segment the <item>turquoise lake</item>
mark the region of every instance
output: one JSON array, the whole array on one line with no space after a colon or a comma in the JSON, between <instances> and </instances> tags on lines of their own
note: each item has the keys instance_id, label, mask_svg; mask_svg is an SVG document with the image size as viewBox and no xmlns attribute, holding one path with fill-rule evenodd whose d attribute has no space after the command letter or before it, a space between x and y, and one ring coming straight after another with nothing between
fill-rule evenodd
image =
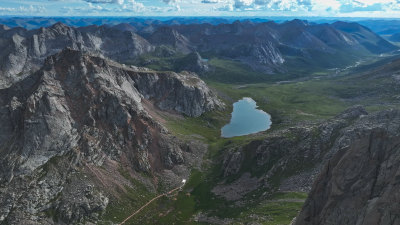
<instances>
[{"instance_id":1,"label":"turquoise lake","mask_svg":"<svg viewBox=\"0 0 400 225\"><path fill-rule=\"evenodd\" d=\"M267 113L261 110L257 109L257 103L252 99L246 97L233 104L233 110L231 119L230 123L224 126L221 130L221 137L230 137L241 136L261 132L269 129L271 125L271 116Z\"/></svg>"}]
</instances>

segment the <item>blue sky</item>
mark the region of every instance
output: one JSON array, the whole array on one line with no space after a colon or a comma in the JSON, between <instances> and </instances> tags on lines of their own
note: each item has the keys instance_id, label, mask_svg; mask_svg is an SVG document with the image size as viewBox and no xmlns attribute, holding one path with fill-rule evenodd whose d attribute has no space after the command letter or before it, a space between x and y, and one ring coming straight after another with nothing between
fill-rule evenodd
<instances>
[{"instance_id":1,"label":"blue sky","mask_svg":"<svg viewBox=\"0 0 400 225\"><path fill-rule=\"evenodd\" d=\"M301 17L308 16L331 17L383 17L400 18L400 0L289 0L0 0L0 15L37 16L259 16L282 16Z\"/></svg>"}]
</instances>

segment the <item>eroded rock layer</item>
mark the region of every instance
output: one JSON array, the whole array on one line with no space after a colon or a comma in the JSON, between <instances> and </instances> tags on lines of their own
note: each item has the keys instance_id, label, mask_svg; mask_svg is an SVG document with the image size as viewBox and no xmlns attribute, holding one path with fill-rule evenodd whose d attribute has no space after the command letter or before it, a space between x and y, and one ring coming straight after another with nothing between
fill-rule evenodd
<instances>
[{"instance_id":1,"label":"eroded rock layer","mask_svg":"<svg viewBox=\"0 0 400 225\"><path fill-rule=\"evenodd\" d=\"M0 161L0 222L15 224L39 224L54 223L48 213L56 215L59 220L67 224L85 221L96 221L104 211L113 195L113 191L133 184L119 174L122 169L140 178L153 191L162 180L156 179L157 175L164 174L165 183L173 186L189 175L187 167L200 162L193 159L204 151L204 146L195 143L187 144L175 138L154 118L147 111L142 101L152 102L161 109L182 113L191 116L198 116L207 111L224 106L199 78L193 74L158 73L143 69L139 71L100 57L91 56L75 50L68 49L46 59L42 69L8 88L0 90L0 153L2 157ZM148 174L147 178L139 175Z\"/></svg>"}]
</instances>

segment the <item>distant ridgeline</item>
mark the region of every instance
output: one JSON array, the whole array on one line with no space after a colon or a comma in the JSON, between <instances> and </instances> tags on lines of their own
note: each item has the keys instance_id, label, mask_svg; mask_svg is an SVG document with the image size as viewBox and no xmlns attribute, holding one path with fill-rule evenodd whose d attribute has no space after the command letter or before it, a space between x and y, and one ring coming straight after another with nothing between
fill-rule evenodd
<instances>
[{"instance_id":1,"label":"distant ridgeline","mask_svg":"<svg viewBox=\"0 0 400 225\"><path fill-rule=\"evenodd\" d=\"M196 24L207 23L215 25L223 23L232 23L237 20L242 21L250 21L254 23L261 23L271 21L281 23L295 19L295 17L11 17L5 16L0 18L0 23L12 27L23 27L27 29L36 29L42 27L47 27L59 22L72 26L104 25L108 24L113 25L117 25L123 23L128 23L137 27L144 27L150 25L161 25ZM367 27L376 33L381 34L389 34L400 33L400 20L392 19L369 20L365 18L337 18L315 17L302 17L302 19L319 24L327 23L331 24L337 21L356 22Z\"/></svg>"},{"instance_id":2,"label":"distant ridgeline","mask_svg":"<svg viewBox=\"0 0 400 225\"><path fill-rule=\"evenodd\" d=\"M4 50L0 60L5 63L0 69L0 86L7 86L15 81L23 78L31 71L39 68L45 58L66 48L102 55L122 63L143 66L158 70L173 70L177 72L185 70L201 74L231 74L241 69L247 73L255 72L261 74L260 79L265 79L264 74L307 74L311 72L338 68L352 65L366 56L375 55L396 51L398 47L387 41L369 29L357 23L340 22L319 24L297 19L280 23L258 19L232 22L232 18L190 18L168 19L162 21L143 18L108 18L104 19L92 18L18 18L10 19L0 18L0 23L7 23L0 26L0 48ZM33 28L52 24L48 27L29 30L19 27L10 28L10 26L22 26ZM239 81L231 76L231 82Z\"/></svg>"}]
</instances>

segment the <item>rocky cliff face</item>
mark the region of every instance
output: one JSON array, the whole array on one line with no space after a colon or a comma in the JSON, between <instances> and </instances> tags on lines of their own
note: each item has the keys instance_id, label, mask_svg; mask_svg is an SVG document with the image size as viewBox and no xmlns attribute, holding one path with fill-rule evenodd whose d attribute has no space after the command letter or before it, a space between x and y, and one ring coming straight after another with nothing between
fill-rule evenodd
<instances>
[{"instance_id":1,"label":"rocky cliff face","mask_svg":"<svg viewBox=\"0 0 400 225\"><path fill-rule=\"evenodd\" d=\"M213 188L213 192L227 199L239 202L255 190L276 191L294 191L311 192L294 224L299 225L354 225L369 225L376 224L387 225L400 223L399 206L399 184L398 180L400 168L400 112L396 110L390 110L368 115L362 107L353 107L334 118L318 125L306 125L298 126L271 133L266 139L251 142L238 148L228 150L221 158L222 165L220 175L223 181Z\"/></svg>"},{"instance_id":2,"label":"rocky cliff face","mask_svg":"<svg viewBox=\"0 0 400 225\"><path fill-rule=\"evenodd\" d=\"M173 110L189 116L195 117L199 116L205 112L217 109L223 107L223 103L218 99L215 96L208 88L202 80L198 78L196 74L187 72L178 73L170 72L166 73L148 72L137 72L131 77L134 82L137 89L145 98L155 101L156 105L163 110ZM170 90L174 90L173 94Z\"/></svg>"},{"instance_id":3,"label":"rocky cliff face","mask_svg":"<svg viewBox=\"0 0 400 225\"><path fill-rule=\"evenodd\" d=\"M184 36L174 29L173 29L169 27L159 27L154 33L153 32L149 38L149 40L152 44L157 45L168 45L173 47L178 51L182 53L187 54L191 52L193 47L189 40Z\"/></svg>"},{"instance_id":4,"label":"rocky cliff face","mask_svg":"<svg viewBox=\"0 0 400 225\"><path fill-rule=\"evenodd\" d=\"M337 150L325 166L316 180L309 196L295 224L299 225L334 224L345 224L370 225L374 224L387 225L400 223L399 206L399 180L400 162L400 111L391 110L362 118L352 126L345 129L337 140Z\"/></svg>"},{"instance_id":5,"label":"rocky cliff face","mask_svg":"<svg viewBox=\"0 0 400 225\"><path fill-rule=\"evenodd\" d=\"M117 172L122 168L139 177L139 172L155 177L165 171L170 171L166 182L173 185L188 174L187 166L193 165L193 155L200 154L202 148L194 144L188 145L171 136L168 132L154 117L150 116L143 103L146 98L154 102L162 109L174 110L192 116L197 116L201 113L223 106L216 97L195 75L170 73L140 72L100 57L89 56L78 51L68 49L47 59L41 70L7 88L0 90L0 152L2 156L0 160L0 222L12 224L51 224L56 222L50 218L56 216L61 222L72 223L97 220L115 193L111 193L115 186L120 188L131 184ZM147 184L154 188L158 185L156 180L149 179Z\"/></svg>"},{"instance_id":6,"label":"rocky cliff face","mask_svg":"<svg viewBox=\"0 0 400 225\"><path fill-rule=\"evenodd\" d=\"M294 20L279 24L273 22L261 23L242 22L238 21L231 24L221 24L217 25L205 24L199 24L177 25L171 27L187 38L197 51L202 52L212 52L217 55L240 60L258 70L269 72L274 72L274 70L284 69L286 62L290 61L291 56L301 57L310 64L318 62L318 65L330 68L337 66L331 59L337 53L354 55L355 58L362 57L362 54L373 54L397 50L397 47L380 37L367 28L357 24L343 22L332 24L315 24L299 20ZM330 59L324 61L322 55Z\"/></svg>"},{"instance_id":7,"label":"rocky cliff face","mask_svg":"<svg viewBox=\"0 0 400 225\"><path fill-rule=\"evenodd\" d=\"M8 29L0 33L0 48L4 50L0 55L0 60L2 63L0 69L0 87L8 87L14 82L20 80L40 68L45 58L59 52L66 47L108 57L115 60L124 61L135 59L137 56L154 50L154 47L141 37L132 32L109 28L105 26L99 27L95 26L91 26L79 29L67 26L61 23L58 23L50 27L29 31L22 28L18 28Z\"/></svg>"},{"instance_id":8,"label":"rocky cliff face","mask_svg":"<svg viewBox=\"0 0 400 225\"><path fill-rule=\"evenodd\" d=\"M203 59L201 55L197 52L193 52L187 55L177 63L178 65L176 69L176 70L181 71L191 71L199 74L202 75L212 70L211 66L209 64L207 59Z\"/></svg>"}]
</instances>

